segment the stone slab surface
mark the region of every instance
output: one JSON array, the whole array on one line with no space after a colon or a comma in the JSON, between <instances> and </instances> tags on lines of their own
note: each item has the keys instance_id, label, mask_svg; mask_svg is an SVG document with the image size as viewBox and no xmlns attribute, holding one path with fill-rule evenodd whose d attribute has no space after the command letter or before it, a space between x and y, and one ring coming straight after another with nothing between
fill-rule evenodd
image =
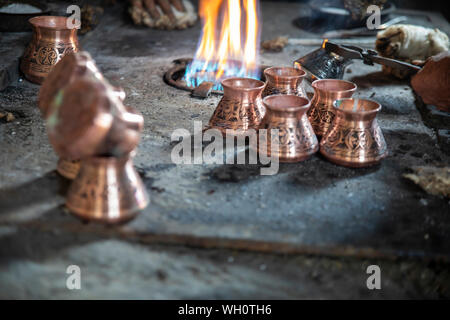
<instances>
[{"instance_id":1,"label":"stone slab surface","mask_svg":"<svg viewBox=\"0 0 450 320\"><path fill-rule=\"evenodd\" d=\"M236 250L287 253L310 253L337 256L356 256L371 259L385 258L428 258L422 261L448 261L450 252L450 205L448 199L431 196L401 176L412 166L449 164L449 157L438 147L436 133L424 124L416 106L417 102L407 82L394 80L382 74L379 67L370 67L357 62L351 66L345 78L356 82L359 88L357 96L373 98L383 105L379 120L391 154L381 165L366 169L349 169L333 165L317 155L302 163L281 165L276 176L259 176L259 168L252 166L196 165L174 165L169 157L173 146L170 138L174 129L185 128L192 132L194 119L206 124L220 98L197 100L189 97L189 93L168 87L161 79L175 58L193 57L200 30L199 26L185 31L167 32L136 28L123 20L117 11L107 13L97 29L80 39L84 49L90 52L111 84L123 86L127 94L126 103L135 107L144 114L145 126L135 163L146 184L152 203L138 218L125 226L112 228L82 223L63 209L64 193L68 184L54 173L57 158L48 142L43 121L36 106L36 97L39 87L26 81L18 82L0 93L0 109L12 112L17 119L11 123L0 122L0 226L3 231L0 235L0 283L7 284L1 294L5 297L76 297L45 280L61 272L61 266L78 259L94 270L90 290L80 295L90 298L103 296L122 297L127 293L111 284L113 271L120 273L127 269L127 259L141 263L136 278L119 277L120 286L138 286L140 278L157 277L161 294L144 290L153 280L146 281L135 293L136 297L254 297L307 297L307 291L317 285L309 273L320 267L320 258L314 259L310 268L304 266L310 258L284 257L239 252L243 264L229 268L228 257ZM302 11L302 5L263 3L263 39L269 39L281 35L293 37L314 36L292 26L292 22ZM440 273L434 271L424 286L410 292L400 279L405 271L397 264L386 262L394 284L387 298L424 294L430 297L449 292L433 286ZM288 46L282 53L263 53L261 63L268 65L291 65L294 60L316 48ZM354 278L352 290L360 286L360 281L351 275L354 270L362 268L362 260L347 259L336 261L348 265L335 284ZM199 286L192 293L181 289L191 285L186 278L178 279L177 272L193 265L201 266L196 277L191 280ZM39 277L41 287L49 286L47 292L24 286L25 280L16 287L12 278L26 277L26 272ZM160 247L155 244L184 245L211 249L205 251ZM167 287L159 271L166 263L170 280L179 284ZM304 291L290 284L291 275L296 279L309 278ZM427 262L411 263L417 277L427 269ZM326 293L327 284L318 285L317 297L334 296L337 292ZM273 263L270 276L260 268L265 258ZM213 275L223 272L225 278L215 281ZM351 291L355 296L366 297L365 293ZM108 273L111 260L117 265ZM11 45L2 38L0 46ZM247 278L246 284L239 287L242 278ZM330 264L337 260L322 258ZM276 282L271 288L270 279Z\"/></svg>"}]
</instances>

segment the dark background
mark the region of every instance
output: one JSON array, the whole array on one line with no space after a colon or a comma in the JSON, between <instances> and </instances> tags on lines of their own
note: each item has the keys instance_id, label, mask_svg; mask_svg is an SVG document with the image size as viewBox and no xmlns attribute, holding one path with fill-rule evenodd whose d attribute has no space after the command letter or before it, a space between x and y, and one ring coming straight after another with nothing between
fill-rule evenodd
<instances>
[{"instance_id":1,"label":"dark background","mask_svg":"<svg viewBox=\"0 0 450 320\"><path fill-rule=\"evenodd\" d=\"M428 11L438 11L442 13L448 21L450 18L450 5L448 5L448 1L436 0L389 0L400 8L405 8L421 10ZM73 0L69 2L76 3L97 3L104 2L102 3L122 2L129 1L127 0ZM267 1L290 2L301 2L306 3L311 0L259 0L262 1ZM50 1L42 1L45 2L61 2L58 0L52 0ZM5 0L0 0L0 4L5 2ZM190 0L194 2L198 2L198 0ZM317 1L322 1L320 0L314 0Z\"/></svg>"}]
</instances>

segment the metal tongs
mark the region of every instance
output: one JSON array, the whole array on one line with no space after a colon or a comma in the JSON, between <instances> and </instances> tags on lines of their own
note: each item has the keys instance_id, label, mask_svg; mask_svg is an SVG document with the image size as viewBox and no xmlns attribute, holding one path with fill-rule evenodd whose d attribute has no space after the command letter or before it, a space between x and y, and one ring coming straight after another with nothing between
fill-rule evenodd
<instances>
[{"instance_id":1,"label":"metal tongs","mask_svg":"<svg viewBox=\"0 0 450 320\"><path fill-rule=\"evenodd\" d=\"M325 46L325 50L330 53L334 53L347 59L357 59L362 60L364 64L371 65L375 63L400 70L406 72L411 75L417 73L421 68L417 66L401 61L380 56L378 54L376 51L369 49L364 49L356 46L348 45L339 45L330 42L326 42Z\"/></svg>"}]
</instances>

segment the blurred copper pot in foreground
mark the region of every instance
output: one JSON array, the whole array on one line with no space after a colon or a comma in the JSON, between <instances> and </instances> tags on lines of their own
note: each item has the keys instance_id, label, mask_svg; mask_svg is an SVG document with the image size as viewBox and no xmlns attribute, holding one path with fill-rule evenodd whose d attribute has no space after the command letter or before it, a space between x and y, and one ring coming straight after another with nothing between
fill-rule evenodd
<instances>
[{"instance_id":1,"label":"blurred copper pot in foreground","mask_svg":"<svg viewBox=\"0 0 450 320\"><path fill-rule=\"evenodd\" d=\"M84 220L96 221L110 224L124 222L130 220L148 205L149 200L144 186L140 177L134 168L130 156L128 155L120 158L112 157L94 157L83 159L81 168L78 175L69 188L66 200L66 207L74 214Z\"/></svg>"},{"instance_id":2,"label":"blurred copper pot in foreground","mask_svg":"<svg viewBox=\"0 0 450 320\"><path fill-rule=\"evenodd\" d=\"M90 77L99 79L103 79L103 77L95 64L95 62L88 52L83 51L83 52L72 53L66 55L54 66L42 85L39 92L38 105L44 118L47 118L50 105L58 92L65 87L82 77Z\"/></svg>"},{"instance_id":3,"label":"blurred copper pot in foreground","mask_svg":"<svg viewBox=\"0 0 450 320\"><path fill-rule=\"evenodd\" d=\"M252 128L257 129L265 113L265 109L262 103L261 93L264 88L264 82L258 80L247 78L229 78L222 81L222 85L224 89L224 95L218 105L209 122L209 128L215 128L221 131L225 135L227 129L231 129L233 134L238 134Z\"/></svg>"},{"instance_id":4,"label":"blurred copper pot in foreground","mask_svg":"<svg viewBox=\"0 0 450 320\"><path fill-rule=\"evenodd\" d=\"M310 121L317 136L323 136L329 129L334 119L335 115L333 106L333 102L338 99L346 98L350 98L356 90L357 86L353 83L345 80L327 79L317 80L312 83L312 86L314 90L314 95L308 115Z\"/></svg>"},{"instance_id":5,"label":"blurred copper pot in foreground","mask_svg":"<svg viewBox=\"0 0 450 320\"><path fill-rule=\"evenodd\" d=\"M268 156L271 156L271 129L279 129L278 136L279 141L278 154L280 162L296 162L304 160L319 150L319 146L318 141L315 135L306 113L310 106L310 101L306 98L293 95L272 95L262 99L266 108L266 114L261 123L259 129L267 129L267 135L258 135L258 151L264 153Z\"/></svg>"},{"instance_id":6,"label":"blurred copper pot in foreground","mask_svg":"<svg viewBox=\"0 0 450 320\"><path fill-rule=\"evenodd\" d=\"M27 79L34 83L41 84L47 76L55 64L66 54L79 51L79 47L76 28L68 28L72 21L70 18L55 16L39 16L30 19L29 21L33 29L33 37L24 54L21 60L20 68Z\"/></svg>"},{"instance_id":7,"label":"blurred copper pot in foreground","mask_svg":"<svg viewBox=\"0 0 450 320\"><path fill-rule=\"evenodd\" d=\"M306 75L306 73L304 70L298 69L291 67L272 67L264 70L264 73L267 80L266 85L264 89L262 94L262 98L266 97L266 96L278 94L295 95L306 97L306 95L301 85L302 81Z\"/></svg>"},{"instance_id":8,"label":"blurred copper pot in foreground","mask_svg":"<svg viewBox=\"0 0 450 320\"><path fill-rule=\"evenodd\" d=\"M50 142L57 154L64 158L74 160L102 154L99 150L103 144L110 130L113 125L114 117L111 111L113 108L113 101L111 101L107 85L100 81L94 81L93 79L81 78L58 92L58 96L53 101L47 119L47 129Z\"/></svg>"},{"instance_id":9,"label":"blurred copper pot in foreground","mask_svg":"<svg viewBox=\"0 0 450 320\"><path fill-rule=\"evenodd\" d=\"M362 99L344 99L335 101L334 106L336 117L330 130L324 135L320 144L320 152L329 160L340 165L352 167L363 167L376 164L388 154L386 143L381 130L377 122L376 117L377 113L381 110L381 105L374 101Z\"/></svg>"}]
</instances>

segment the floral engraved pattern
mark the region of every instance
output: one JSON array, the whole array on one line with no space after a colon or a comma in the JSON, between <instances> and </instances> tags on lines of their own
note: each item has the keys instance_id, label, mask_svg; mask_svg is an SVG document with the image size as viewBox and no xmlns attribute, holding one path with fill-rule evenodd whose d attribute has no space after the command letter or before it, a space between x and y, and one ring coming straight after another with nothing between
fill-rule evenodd
<instances>
[{"instance_id":1,"label":"floral engraved pattern","mask_svg":"<svg viewBox=\"0 0 450 320\"><path fill-rule=\"evenodd\" d=\"M356 161L362 158L365 159L375 159L384 155L387 150L385 141L380 128L379 127L353 128L339 126L335 126L325 135L321 143L321 147L326 154L333 157L338 158L354 159Z\"/></svg>"},{"instance_id":2,"label":"floral engraved pattern","mask_svg":"<svg viewBox=\"0 0 450 320\"><path fill-rule=\"evenodd\" d=\"M117 201L118 207L114 210L126 212L131 209L132 211L134 205L133 200L139 191L138 186L135 181L134 177L135 173L131 170L126 173L126 167L130 163L119 163L117 167L110 167L106 164L92 164L88 163L82 167L78 177L73 182L70 188L67 201L69 208L77 213L84 215L90 212L99 210L103 213L110 209L107 204L108 204L112 195L118 195ZM109 179L103 175L107 168L111 169L115 171L115 179ZM99 208L99 202L101 205Z\"/></svg>"},{"instance_id":3,"label":"floral engraved pattern","mask_svg":"<svg viewBox=\"0 0 450 320\"><path fill-rule=\"evenodd\" d=\"M279 155L281 161L289 159L303 158L312 154L318 150L318 141L308 120L305 113L299 121L297 118L288 118L270 117L270 114L265 119L262 128L267 129L267 135L270 136L270 129L278 129L279 147ZM267 143L267 150L270 151L271 140L263 134L260 138L260 143Z\"/></svg>"},{"instance_id":4,"label":"floral engraved pattern","mask_svg":"<svg viewBox=\"0 0 450 320\"><path fill-rule=\"evenodd\" d=\"M288 86L277 87L269 83L267 83L267 84L264 90L263 89L262 97L265 97L271 95L281 94L298 95L302 95L301 89Z\"/></svg>"},{"instance_id":5,"label":"floral engraved pattern","mask_svg":"<svg viewBox=\"0 0 450 320\"><path fill-rule=\"evenodd\" d=\"M42 65L52 65L56 64L58 57L58 52L55 48L49 47L41 47L38 49L38 53L37 62Z\"/></svg>"},{"instance_id":6,"label":"floral engraved pattern","mask_svg":"<svg viewBox=\"0 0 450 320\"><path fill-rule=\"evenodd\" d=\"M312 106L309 111L308 114L309 119L313 127L316 134L322 136L327 132L331 125L334 120L335 116L334 112L332 110L332 106L322 103L313 101Z\"/></svg>"},{"instance_id":7,"label":"floral engraved pattern","mask_svg":"<svg viewBox=\"0 0 450 320\"><path fill-rule=\"evenodd\" d=\"M21 63L21 69L28 78L40 79L42 81L50 71L53 66L65 55L69 53L78 51L78 44L76 41L67 43L61 42L55 43L46 41L42 39L36 41L32 41L27 47L23 56Z\"/></svg>"},{"instance_id":8,"label":"floral engraved pattern","mask_svg":"<svg viewBox=\"0 0 450 320\"><path fill-rule=\"evenodd\" d=\"M263 111L256 101L249 103L243 103L239 100L234 100L223 96L210 120L210 126L233 130L242 129L254 128L256 129L261 121Z\"/></svg>"}]
</instances>

